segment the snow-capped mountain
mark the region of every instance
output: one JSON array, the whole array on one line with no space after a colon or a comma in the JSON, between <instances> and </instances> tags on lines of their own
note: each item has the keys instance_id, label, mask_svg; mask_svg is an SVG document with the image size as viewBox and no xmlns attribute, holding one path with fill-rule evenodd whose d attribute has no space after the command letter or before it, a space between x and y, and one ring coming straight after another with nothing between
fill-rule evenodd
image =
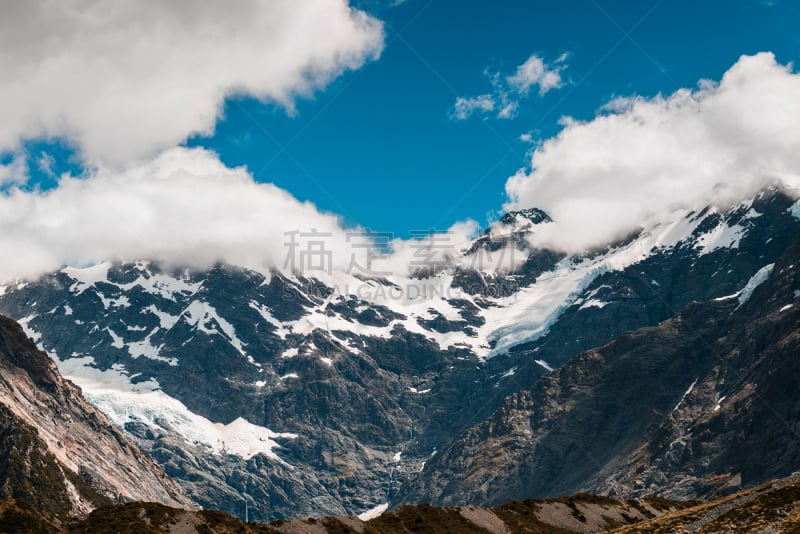
<instances>
[{"instance_id":1,"label":"snow-capped mountain","mask_svg":"<svg viewBox=\"0 0 800 534\"><path fill-rule=\"evenodd\" d=\"M602 250L576 256L531 247L527 238L550 217L535 209L509 213L461 252L464 257L513 251L519 255L511 270L485 270L478 264L462 261L402 277L365 278L342 274L316 278L276 271L266 275L223 264L207 270L176 269L144 261L105 263L84 268L66 268L33 281L20 281L0 286L0 311L18 320L94 404L128 432L200 503L241 515L246 499L252 518L261 520L308 515L362 513L396 499L399 489L464 430L490 416L509 395L524 389L580 352L607 343L625 331L658 324L694 301L706 301L740 292L754 275L777 260L800 230L796 200L778 189L771 189L731 209L676 214L672 220L642 230Z\"/></svg>"},{"instance_id":2,"label":"snow-capped mountain","mask_svg":"<svg viewBox=\"0 0 800 534\"><path fill-rule=\"evenodd\" d=\"M447 505L471 501L490 505L510 499L584 491L627 498L654 494L683 499L707 499L737 492L796 472L800 459L797 437L800 408L796 394L800 370L800 233L779 259L758 270L739 292L700 303L693 303L673 317L655 326L627 332L606 345L582 353L532 385L508 397L492 416L468 429L441 450L403 490L396 500L421 501Z\"/></svg>"}]
</instances>

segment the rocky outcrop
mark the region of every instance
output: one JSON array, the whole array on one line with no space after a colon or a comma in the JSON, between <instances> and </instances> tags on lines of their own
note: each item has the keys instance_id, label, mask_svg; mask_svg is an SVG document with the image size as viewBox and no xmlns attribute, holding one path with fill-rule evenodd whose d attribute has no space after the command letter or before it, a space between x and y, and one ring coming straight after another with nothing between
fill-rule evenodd
<instances>
[{"instance_id":1,"label":"rocky outcrop","mask_svg":"<svg viewBox=\"0 0 800 534\"><path fill-rule=\"evenodd\" d=\"M60 375L55 365L47 355L38 350L19 325L0 315L0 459L0 496L11 498L56 515L80 514L106 503L134 500L156 501L172 506L193 507L192 503L175 483L169 479L155 462L141 453L128 437L109 422L106 416L82 397L80 389Z\"/></svg>"}]
</instances>

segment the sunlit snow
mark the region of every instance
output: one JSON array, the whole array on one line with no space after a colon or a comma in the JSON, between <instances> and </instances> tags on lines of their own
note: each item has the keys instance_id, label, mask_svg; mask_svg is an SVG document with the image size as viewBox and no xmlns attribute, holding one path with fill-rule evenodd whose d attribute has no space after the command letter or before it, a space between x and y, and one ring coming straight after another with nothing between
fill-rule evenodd
<instances>
[{"instance_id":1,"label":"sunlit snow","mask_svg":"<svg viewBox=\"0 0 800 534\"><path fill-rule=\"evenodd\" d=\"M281 460L273 450L281 446L274 439L294 439L298 435L289 433L277 433L239 418L228 424L214 423L205 418L190 411L184 404L160 390L158 382L154 380L133 384L122 366L104 371L91 367L94 360L90 357L68 359L57 362L62 375L80 385L87 399L98 407L119 427L134 421L145 424L155 432L176 433L184 438L187 442L208 448L214 454L232 454L248 459L257 454L263 454L273 459Z\"/></svg>"},{"instance_id":2,"label":"sunlit snow","mask_svg":"<svg viewBox=\"0 0 800 534\"><path fill-rule=\"evenodd\" d=\"M699 249L701 256L723 248L738 248L740 242L746 230L743 226L739 225L729 226L726 224L721 224L712 230L698 237L695 247Z\"/></svg>"},{"instance_id":3,"label":"sunlit snow","mask_svg":"<svg viewBox=\"0 0 800 534\"><path fill-rule=\"evenodd\" d=\"M368 521L376 518L383 514L389 507L388 503L384 503L379 505L378 505L373 508L362 513L357 516L361 521Z\"/></svg>"}]
</instances>

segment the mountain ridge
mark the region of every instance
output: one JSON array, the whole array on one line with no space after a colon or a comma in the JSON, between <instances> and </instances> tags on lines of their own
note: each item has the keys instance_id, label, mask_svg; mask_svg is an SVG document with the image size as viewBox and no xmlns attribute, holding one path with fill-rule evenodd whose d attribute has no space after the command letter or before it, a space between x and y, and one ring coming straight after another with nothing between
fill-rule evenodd
<instances>
[{"instance_id":1,"label":"mountain ridge","mask_svg":"<svg viewBox=\"0 0 800 534\"><path fill-rule=\"evenodd\" d=\"M64 373L82 384L89 399L102 408L200 502L240 515L246 499L253 517L268 521L297 515L360 513L395 499L402 487L460 432L492 415L507 397L534 384L551 369L560 367L581 351L604 345L625 331L659 324L695 300L712 300L741 290L758 270L777 259L800 229L792 210L796 200L780 189L772 189L729 209L687 213L589 256L572 257L529 246L530 229L499 228L498 241L526 247L523 263L510 272L482 272L463 265L428 277L380 281L353 278L328 281L273 272L267 275L222 264L204 272L163 267L151 262L109 263L83 269L68 268L37 280L8 285L0 297L0 309L18 319L58 363ZM373 299L375 292L364 295L337 293L335 288L358 282L366 288L434 284L439 293L415 300ZM493 232L483 234L491 249ZM234 451L256 451L255 457ZM240 445L229 446L234 435Z\"/></svg>"}]
</instances>

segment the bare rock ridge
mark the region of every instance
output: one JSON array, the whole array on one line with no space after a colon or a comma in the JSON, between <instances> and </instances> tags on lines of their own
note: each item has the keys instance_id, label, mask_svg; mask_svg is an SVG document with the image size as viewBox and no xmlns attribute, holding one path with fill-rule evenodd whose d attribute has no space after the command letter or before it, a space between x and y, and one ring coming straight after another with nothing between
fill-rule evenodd
<instances>
[{"instance_id":1,"label":"bare rock ridge","mask_svg":"<svg viewBox=\"0 0 800 534\"><path fill-rule=\"evenodd\" d=\"M62 522L43 512L14 501L0 502L0 525L11 532L34 532L38 534L142 532L192 533L337 534L405 534L412 532L495 534L579 534L610 532L621 534L730 533L797 532L800 527L800 472L780 479L709 502L684 502L655 497L624 501L586 494L542 500L530 499L506 503L493 508L475 506L437 507L425 504L406 505L367 521L351 516L344 516L274 522L270 524L247 523L221 512L180 510L152 503L133 503L100 507L87 517Z\"/></svg>"},{"instance_id":2,"label":"bare rock ridge","mask_svg":"<svg viewBox=\"0 0 800 534\"><path fill-rule=\"evenodd\" d=\"M129 501L153 501L176 507L194 507L193 503L153 460L141 453L135 444L108 420L106 416L82 397L80 389L60 375L54 362L36 347L18 324L4 316L0 316L0 459L0 496L32 505L45 512L59 515L80 514L104 504Z\"/></svg>"},{"instance_id":3,"label":"bare rock ridge","mask_svg":"<svg viewBox=\"0 0 800 534\"><path fill-rule=\"evenodd\" d=\"M5 515L23 516L30 522L36 521L41 525L36 533L63 532L71 533L116 532L223 533L227 532L285 534L389 534L415 532L435 532L493 534L537 533L548 534L598 533L626 525L633 525L669 514L679 513L693 504L657 498L623 501L585 494L544 500L531 499L508 503L492 508L473 506L439 508L425 504L404 506L373 519L363 520L353 516L333 516L273 522L269 524L247 523L221 512L180 510L152 503L131 503L99 508L87 517L59 523L46 515L12 502L0 503L0 526L4 525Z\"/></svg>"}]
</instances>

